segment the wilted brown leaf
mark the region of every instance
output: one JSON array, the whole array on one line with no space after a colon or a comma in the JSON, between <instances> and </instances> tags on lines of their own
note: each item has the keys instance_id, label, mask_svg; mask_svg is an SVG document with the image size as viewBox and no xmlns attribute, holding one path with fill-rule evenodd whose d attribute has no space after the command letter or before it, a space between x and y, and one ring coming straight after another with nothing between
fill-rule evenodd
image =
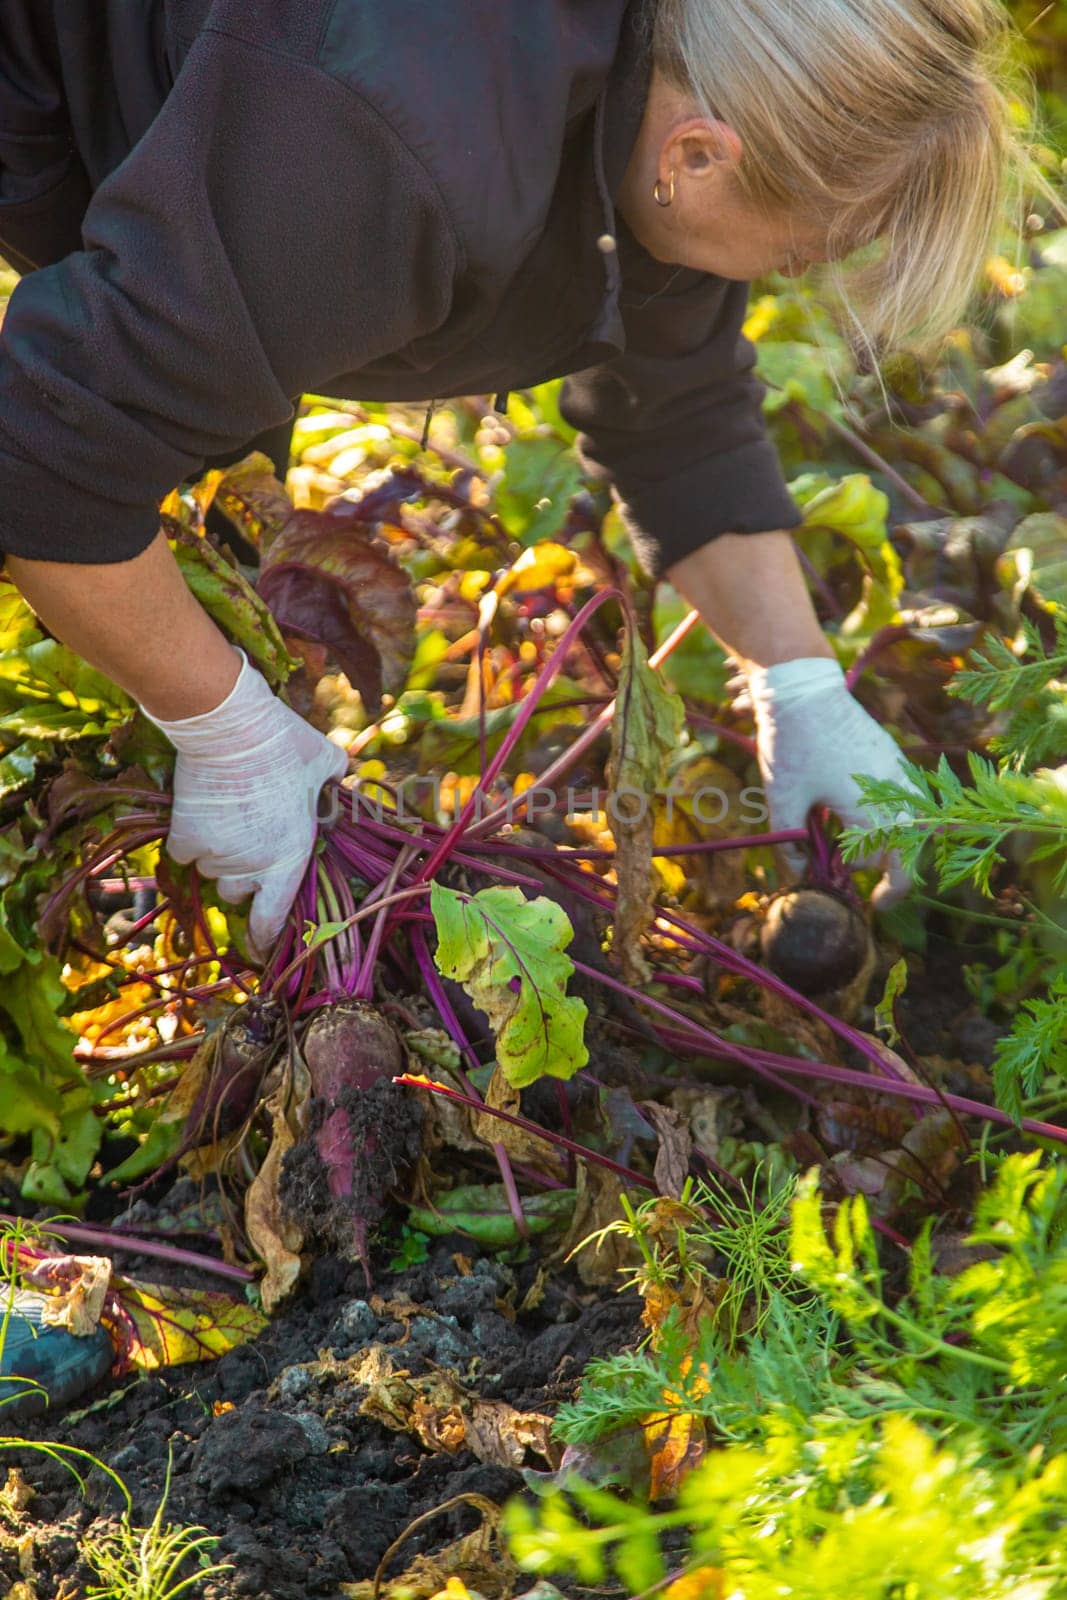
<instances>
[{"instance_id":1,"label":"wilted brown leaf","mask_svg":"<svg viewBox=\"0 0 1067 1600\"><path fill-rule=\"evenodd\" d=\"M832 1158L830 1167L847 1194L861 1192L869 1198L873 1215L889 1221L918 1188L928 1203L937 1204L943 1197L944 1189L958 1165L966 1139L954 1117L946 1111L932 1111L921 1117L901 1137L898 1146L864 1156L842 1153Z\"/></svg>"},{"instance_id":2,"label":"wilted brown leaf","mask_svg":"<svg viewBox=\"0 0 1067 1600\"><path fill-rule=\"evenodd\" d=\"M895 1051L875 1035L859 1030L862 1037L873 1053L893 1075L908 1083L917 1085L922 1081L907 1062Z\"/></svg>"},{"instance_id":3,"label":"wilted brown leaf","mask_svg":"<svg viewBox=\"0 0 1067 1600\"><path fill-rule=\"evenodd\" d=\"M566 1178L567 1167L562 1153L554 1146L519 1127L485 1113L471 1112L471 1123L476 1136L490 1146L501 1145L512 1159L558 1179ZM493 1072L484 1096L486 1105L517 1116L521 1109L521 1092L510 1083L498 1064Z\"/></svg>"},{"instance_id":4,"label":"wilted brown leaf","mask_svg":"<svg viewBox=\"0 0 1067 1600\"><path fill-rule=\"evenodd\" d=\"M111 1279L112 1263L109 1258L64 1256L44 1256L26 1265L19 1276L27 1286L42 1291L46 1296L42 1311L42 1322L47 1325L66 1329L78 1337L85 1337L97 1328Z\"/></svg>"},{"instance_id":5,"label":"wilted brown leaf","mask_svg":"<svg viewBox=\"0 0 1067 1600\"><path fill-rule=\"evenodd\" d=\"M808 1052L813 1058L831 1062L839 1060L837 1038L830 1028L819 1018L800 1011L791 1001L769 989L760 989L758 1000L759 1013L770 1025L791 1036L799 1048Z\"/></svg>"},{"instance_id":6,"label":"wilted brown leaf","mask_svg":"<svg viewBox=\"0 0 1067 1600\"><path fill-rule=\"evenodd\" d=\"M579 1163L576 1177L577 1195L572 1221L553 1259L557 1263L563 1262L576 1250L575 1265L580 1281L587 1286L617 1284L619 1270L636 1259L636 1247L621 1234L611 1233L595 1243L578 1249L588 1237L624 1215L619 1198L625 1188L615 1174L603 1168Z\"/></svg>"},{"instance_id":7,"label":"wilted brown leaf","mask_svg":"<svg viewBox=\"0 0 1067 1600\"><path fill-rule=\"evenodd\" d=\"M300 1137L303 1108L307 1102L306 1071L301 1068L298 1073L296 1095L288 1082L265 1103L273 1125L268 1154L245 1195L245 1226L253 1248L267 1266L260 1287L262 1305L269 1316L290 1293L298 1280L301 1269L302 1232L282 1204L279 1189L283 1159Z\"/></svg>"},{"instance_id":8,"label":"wilted brown leaf","mask_svg":"<svg viewBox=\"0 0 1067 1600\"><path fill-rule=\"evenodd\" d=\"M688 1116L683 1112L655 1102L644 1102L641 1108L655 1128L660 1141L654 1165L654 1177L660 1194L676 1199L680 1198L683 1186L689 1175L689 1166L693 1145Z\"/></svg>"},{"instance_id":9,"label":"wilted brown leaf","mask_svg":"<svg viewBox=\"0 0 1067 1600\"><path fill-rule=\"evenodd\" d=\"M263 452L254 452L242 461L229 468L215 485L214 502L248 542L264 555L293 514L293 506L282 484L275 475L274 463Z\"/></svg>"},{"instance_id":10,"label":"wilted brown leaf","mask_svg":"<svg viewBox=\"0 0 1067 1600\"><path fill-rule=\"evenodd\" d=\"M707 1443L706 1423L702 1417L682 1409L683 1395L667 1389L663 1398L670 1409L661 1414L653 1413L642 1419L650 1467L649 1497L652 1501L674 1498L683 1480L703 1460ZM712 1299L706 1297L702 1283L687 1282L681 1291L660 1283L646 1291L642 1322L651 1329L653 1348L657 1345L666 1318L674 1310L691 1343L696 1345L701 1326L714 1317L724 1285L717 1285ZM687 1379L690 1391L697 1395L706 1393L710 1386L710 1374L704 1366L692 1377L692 1358L686 1357L682 1363L681 1376ZM665 1211L671 1202L660 1202Z\"/></svg>"},{"instance_id":11,"label":"wilted brown leaf","mask_svg":"<svg viewBox=\"0 0 1067 1600\"><path fill-rule=\"evenodd\" d=\"M670 1106L686 1117L694 1148L711 1161L719 1161L721 1139L736 1131L739 1124L737 1090L731 1087L723 1088L692 1089L686 1088L672 1091L668 1098Z\"/></svg>"},{"instance_id":12,"label":"wilted brown leaf","mask_svg":"<svg viewBox=\"0 0 1067 1600\"><path fill-rule=\"evenodd\" d=\"M551 1438L552 1419L546 1415L534 1412L521 1412L502 1401L477 1400L472 1404L466 1425L466 1443L479 1460L491 1464L515 1468L521 1467L528 1451L540 1456L551 1464L558 1459L559 1452Z\"/></svg>"},{"instance_id":13,"label":"wilted brown leaf","mask_svg":"<svg viewBox=\"0 0 1067 1600\"><path fill-rule=\"evenodd\" d=\"M411 1433L429 1450L454 1454L465 1448L486 1464L518 1468L529 1450L553 1464L559 1455L550 1438L551 1418L536 1412L521 1412L502 1401L488 1401L469 1395L449 1372L439 1371L417 1378L396 1367L386 1350L380 1345L369 1348L354 1374L355 1381L368 1389L359 1410L391 1430Z\"/></svg>"},{"instance_id":14,"label":"wilted brown leaf","mask_svg":"<svg viewBox=\"0 0 1067 1600\"><path fill-rule=\"evenodd\" d=\"M17 1514L27 1509L37 1492L26 1480L20 1468L9 1466L4 1487L0 1492L0 1505Z\"/></svg>"},{"instance_id":15,"label":"wilted brown leaf","mask_svg":"<svg viewBox=\"0 0 1067 1600\"><path fill-rule=\"evenodd\" d=\"M430 1450L454 1454L463 1448L467 1440L467 1429L462 1411L457 1403L442 1404L435 1396L425 1396L416 1392L411 1404L408 1429Z\"/></svg>"}]
</instances>

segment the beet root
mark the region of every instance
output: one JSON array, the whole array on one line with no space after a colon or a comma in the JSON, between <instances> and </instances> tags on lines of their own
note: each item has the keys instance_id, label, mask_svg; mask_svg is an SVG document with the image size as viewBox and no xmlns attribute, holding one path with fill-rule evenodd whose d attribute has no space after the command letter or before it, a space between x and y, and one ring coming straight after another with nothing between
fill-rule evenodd
<instances>
[{"instance_id":1,"label":"beet root","mask_svg":"<svg viewBox=\"0 0 1067 1600\"><path fill-rule=\"evenodd\" d=\"M240 1128L256 1106L265 1077L276 1054L282 1012L276 1002L254 998L230 1015L219 1029L208 1036L196 1054L177 1093L176 1105L188 1104L181 1153L218 1140Z\"/></svg>"},{"instance_id":2,"label":"beet root","mask_svg":"<svg viewBox=\"0 0 1067 1600\"><path fill-rule=\"evenodd\" d=\"M416 1159L420 1144L421 1108L409 1092L391 1081L405 1069L404 1049L394 1027L372 1005L357 1001L344 1001L316 1012L301 1042L313 1089L306 1136L284 1157L281 1190L284 1207L307 1235L362 1263L369 1284L369 1238L384 1216L389 1192L406 1166Z\"/></svg>"},{"instance_id":3,"label":"beet root","mask_svg":"<svg viewBox=\"0 0 1067 1600\"><path fill-rule=\"evenodd\" d=\"M802 888L781 893L772 899L760 931L761 957L768 969L794 989L808 996L827 994L843 989L859 977L869 959L870 938L863 912L843 898L817 889Z\"/></svg>"}]
</instances>

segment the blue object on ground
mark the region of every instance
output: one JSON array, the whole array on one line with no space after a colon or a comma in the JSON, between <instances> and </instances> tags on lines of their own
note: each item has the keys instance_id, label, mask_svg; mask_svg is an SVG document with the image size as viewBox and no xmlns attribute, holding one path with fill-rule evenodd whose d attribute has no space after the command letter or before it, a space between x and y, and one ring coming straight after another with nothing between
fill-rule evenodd
<instances>
[{"instance_id":1,"label":"blue object on ground","mask_svg":"<svg viewBox=\"0 0 1067 1600\"><path fill-rule=\"evenodd\" d=\"M42 1315L46 1296L28 1291L16 1291L0 1356L0 1431L14 1418L30 1417L66 1404L80 1396L106 1375L114 1360L114 1350L110 1339L103 1327L84 1337L74 1335L67 1330L44 1324ZM0 1327L8 1299L5 1293L0 1296Z\"/></svg>"}]
</instances>

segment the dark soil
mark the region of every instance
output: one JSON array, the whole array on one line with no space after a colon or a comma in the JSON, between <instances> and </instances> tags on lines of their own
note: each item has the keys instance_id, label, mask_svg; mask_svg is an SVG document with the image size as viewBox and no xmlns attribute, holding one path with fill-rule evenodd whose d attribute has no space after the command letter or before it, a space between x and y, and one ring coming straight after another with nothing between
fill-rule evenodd
<instances>
[{"instance_id":1,"label":"dark soil","mask_svg":"<svg viewBox=\"0 0 1067 1600\"><path fill-rule=\"evenodd\" d=\"M234 1570L204 1584L205 1600L294 1600L339 1594L341 1584L372 1577L385 1551L416 1517L462 1493L475 1493L501 1504L523 1484L521 1471L482 1464L468 1451L431 1453L407 1433L391 1431L359 1412L366 1391L352 1377L362 1350L379 1343L415 1377L443 1367L458 1375L469 1392L526 1410L551 1412L574 1393L580 1372L591 1357L616 1351L637 1338L637 1297L580 1289L568 1274L552 1276L535 1311L515 1313L536 1276L536 1261L514 1267L492 1258L455 1258L470 1241L438 1241L429 1262L396 1276L379 1269L370 1307L361 1267L328 1258L317 1261L302 1292L259 1338L213 1363L127 1377L88 1396L77 1411L21 1424L20 1435L76 1445L114 1468L132 1491L136 1523L149 1524L163 1492L168 1446L174 1454L167 1522L202 1525L221 1538L216 1559L230 1561ZM101 1472L91 1472L84 1497L65 1469L22 1447L7 1456L37 1493L18 1521L18 1538L31 1534L36 1600L79 1600L94 1577L78 1557L81 1540L99 1536L121 1507L118 1491ZM482 1522L477 1509L462 1506L442 1515L407 1539L390 1571L398 1575L419 1552L439 1549ZM0 1594L25 1576L14 1541L5 1541L0 1527ZM530 1456L528 1466L545 1471L545 1461Z\"/></svg>"}]
</instances>

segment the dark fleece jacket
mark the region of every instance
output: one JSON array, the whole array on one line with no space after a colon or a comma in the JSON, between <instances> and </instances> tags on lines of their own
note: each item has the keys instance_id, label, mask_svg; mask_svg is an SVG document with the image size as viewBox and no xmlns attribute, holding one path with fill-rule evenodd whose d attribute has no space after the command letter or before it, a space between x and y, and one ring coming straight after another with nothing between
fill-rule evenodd
<instances>
[{"instance_id":1,"label":"dark fleece jacket","mask_svg":"<svg viewBox=\"0 0 1067 1600\"><path fill-rule=\"evenodd\" d=\"M655 262L627 232L612 207L640 122L650 73L647 0L112 0L4 0L0 13L0 251L24 271L0 334L0 548L27 558L102 563L132 558L156 536L158 502L172 487L292 416L292 397L311 391L349 398L412 400L509 390L568 373L561 404L587 458L616 484L647 565L656 571L721 534L795 526L799 519L764 430L752 347L741 335L748 286Z\"/></svg>"}]
</instances>

